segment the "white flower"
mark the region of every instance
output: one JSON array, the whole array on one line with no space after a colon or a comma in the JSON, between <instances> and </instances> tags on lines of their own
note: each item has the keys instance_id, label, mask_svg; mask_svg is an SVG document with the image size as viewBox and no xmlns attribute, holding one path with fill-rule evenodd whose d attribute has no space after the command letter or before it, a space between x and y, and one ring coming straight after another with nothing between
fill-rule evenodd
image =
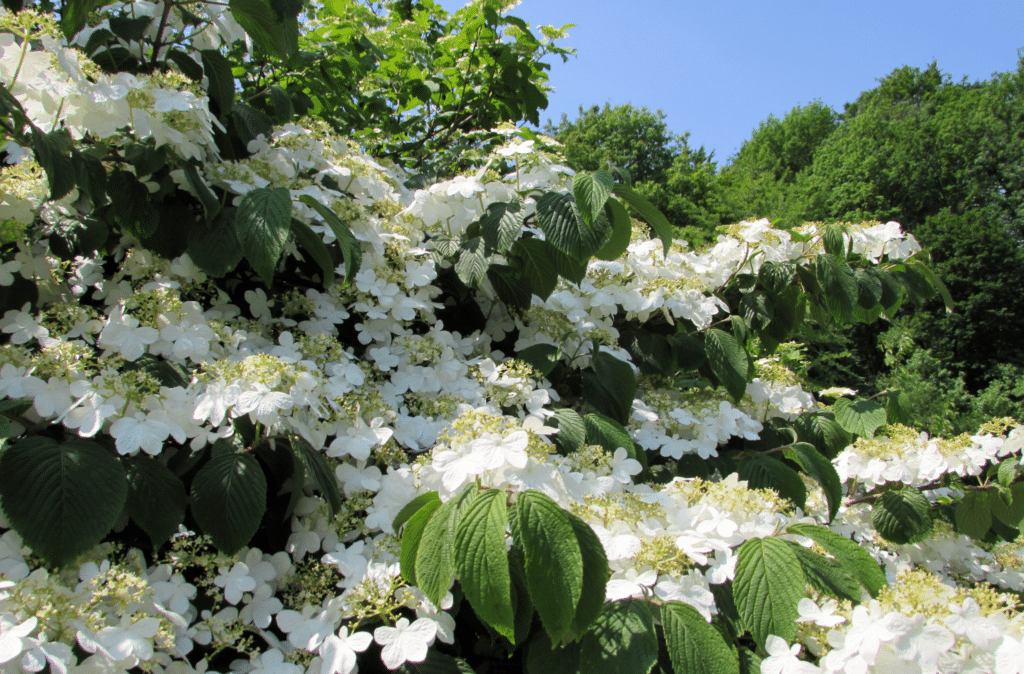
<instances>
[{"instance_id":1,"label":"white flower","mask_svg":"<svg viewBox=\"0 0 1024 674\"><path fill-rule=\"evenodd\" d=\"M141 413L137 413L132 417L126 417L119 419L112 424L110 430L110 435L115 438L115 444L119 453L123 455L132 454L141 449L147 453L153 455L159 454L171 432L170 426L165 422L155 418L148 417Z\"/></svg>"},{"instance_id":2,"label":"white flower","mask_svg":"<svg viewBox=\"0 0 1024 674\"><path fill-rule=\"evenodd\" d=\"M328 636L320 646L318 652L322 659L322 666L320 674L351 674L357 670L357 658L356 654L365 651L373 641L373 637L369 632L359 631L349 634L347 627L342 626L336 635Z\"/></svg>"},{"instance_id":3,"label":"white flower","mask_svg":"<svg viewBox=\"0 0 1024 674\"><path fill-rule=\"evenodd\" d=\"M0 618L0 664L7 662L20 655L26 644L25 638L35 630L38 620L33 616L22 622L18 623L14 615L10 613L5 613Z\"/></svg>"},{"instance_id":4,"label":"white flower","mask_svg":"<svg viewBox=\"0 0 1024 674\"><path fill-rule=\"evenodd\" d=\"M775 635L770 635L766 641L766 650L769 656L762 661L760 670L761 674L819 674L820 670L817 666L799 659L800 645L796 644L789 646L785 640Z\"/></svg>"},{"instance_id":5,"label":"white flower","mask_svg":"<svg viewBox=\"0 0 1024 674\"><path fill-rule=\"evenodd\" d=\"M229 571L226 566L219 569L220 574L213 582L224 590L225 599L231 604L237 604L242 598L244 592L250 592L256 588L256 581L249 574L249 570L246 564L238 562Z\"/></svg>"},{"instance_id":6,"label":"white flower","mask_svg":"<svg viewBox=\"0 0 1024 674\"><path fill-rule=\"evenodd\" d=\"M389 669L395 669L407 662L421 662L426 659L429 646L434 642L436 635L436 624L428 618L420 618L410 624L407 618L400 618L394 627L381 626L374 631L374 641L384 647L381 654L382 660Z\"/></svg>"},{"instance_id":7,"label":"white flower","mask_svg":"<svg viewBox=\"0 0 1024 674\"><path fill-rule=\"evenodd\" d=\"M832 605L827 605L824 609L812 600L805 597L798 604L798 610L800 617L796 622L813 622L817 625L823 627L833 627L847 621L844 617L834 615L837 606Z\"/></svg>"},{"instance_id":8,"label":"white flower","mask_svg":"<svg viewBox=\"0 0 1024 674\"><path fill-rule=\"evenodd\" d=\"M280 649L272 648L261 654L258 661L253 660L252 663L253 668L249 674L302 674L303 669L298 665L284 661L284 654Z\"/></svg>"}]
</instances>

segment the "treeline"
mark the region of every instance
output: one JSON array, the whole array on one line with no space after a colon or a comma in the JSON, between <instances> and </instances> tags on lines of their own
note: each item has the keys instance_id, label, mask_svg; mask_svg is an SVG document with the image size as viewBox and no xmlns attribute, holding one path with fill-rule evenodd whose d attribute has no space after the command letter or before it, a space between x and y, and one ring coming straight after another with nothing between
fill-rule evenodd
<instances>
[{"instance_id":1,"label":"treeline","mask_svg":"<svg viewBox=\"0 0 1024 674\"><path fill-rule=\"evenodd\" d=\"M982 82L954 81L933 62L924 69L906 66L895 70L838 112L819 102L795 107L781 119L771 116L760 124L734 157L721 166L706 149L689 147L687 135L670 132L663 113L628 105L581 108L579 118L546 125L545 131L567 144L567 157L574 168L593 171L609 162L630 169L641 191L668 215L680 235L697 247L715 241L717 227L764 216L783 228L808 221L897 221L931 251L937 270L955 301L950 314L938 297L925 304L924 310L872 325L848 325L838 338L808 331L803 341L806 376L818 387L854 381L864 395L895 387L907 393L923 426L933 432L965 432L990 416L1024 417L1024 137L1024 57L1015 71L999 73Z\"/></svg>"}]
</instances>

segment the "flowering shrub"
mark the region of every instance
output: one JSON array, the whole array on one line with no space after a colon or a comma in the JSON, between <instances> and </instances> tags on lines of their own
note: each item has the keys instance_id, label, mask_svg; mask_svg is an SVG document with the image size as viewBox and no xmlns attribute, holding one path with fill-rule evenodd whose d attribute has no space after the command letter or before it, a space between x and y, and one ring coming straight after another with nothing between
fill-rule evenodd
<instances>
[{"instance_id":1,"label":"flowering shrub","mask_svg":"<svg viewBox=\"0 0 1024 674\"><path fill-rule=\"evenodd\" d=\"M280 113L309 92L267 85L245 103L232 101L258 68L279 69L297 52L299 8L248 2L179 5L138 2L101 8L71 1L61 20L28 11L0 16L0 91L8 164L3 170L0 354L0 666L6 672L256 672L330 674L387 670L454 672L515 660L529 671L648 672L1024 671L1018 593L1024 590L1018 531L1024 508L1019 478L1024 434L1015 420L994 420L967 438L919 436L898 390L867 400L848 390L805 391L789 338L804 326L872 320L941 291L915 241L892 222L774 229L767 221L739 223L704 251L689 250L618 168L577 175L560 164L555 142L507 123L477 137L478 167L445 180L427 181L337 135L324 121ZM537 42L527 27L481 2L461 16L479 34L503 24L519 43Z\"/></svg>"}]
</instances>

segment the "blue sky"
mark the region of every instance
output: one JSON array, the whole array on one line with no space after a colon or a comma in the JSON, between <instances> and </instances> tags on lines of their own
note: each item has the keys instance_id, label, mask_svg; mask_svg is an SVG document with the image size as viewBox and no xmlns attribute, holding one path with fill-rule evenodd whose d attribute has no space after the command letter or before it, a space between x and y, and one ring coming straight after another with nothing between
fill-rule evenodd
<instances>
[{"instance_id":1,"label":"blue sky","mask_svg":"<svg viewBox=\"0 0 1024 674\"><path fill-rule=\"evenodd\" d=\"M576 48L579 56L564 64L556 58L549 75L555 90L540 120L559 120L563 112L575 120L580 105L629 103L665 111L667 125L677 133L691 131L690 146L705 145L720 163L732 156L756 126L770 114L781 117L793 107L817 99L839 111L862 91L876 86L876 80L904 64L924 68L933 60L954 79L985 80L994 72L1016 70L1018 49L1024 47L1024 1L880 0L837 1L659 0L525 0L511 12L533 25L575 23L564 45ZM464 0L439 0L449 12L465 4Z\"/></svg>"}]
</instances>

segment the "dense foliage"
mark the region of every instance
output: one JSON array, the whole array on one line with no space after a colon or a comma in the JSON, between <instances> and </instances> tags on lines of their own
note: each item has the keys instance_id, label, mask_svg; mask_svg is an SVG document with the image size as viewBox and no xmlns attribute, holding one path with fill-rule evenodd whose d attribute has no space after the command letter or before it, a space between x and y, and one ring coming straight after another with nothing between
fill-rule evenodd
<instances>
[{"instance_id":1,"label":"dense foliage","mask_svg":"<svg viewBox=\"0 0 1024 674\"><path fill-rule=\"evenodd\" d=\"M380 5L332 1L323 7L285 2L68 4L26 10L11 0L0 18L0 105L7 163L2 170L0 304L0 667L2 671L329 674L375 671L681 672L1020 671L1024 571L1017 539L1024 516L1023 431L1013 419L986 419L971 433L949 439L918 433L904 392L807 391L797 371L799 333L869 323L947 294L917 242L895 222L776 228L764 219L733 224L702 251L673 238L673 227L620 166L573 173L553 138L513 126L543 108L543 55L564 53L497 3L479 1L448 17L428 0Z\"/></svg>"}]
</instances>

